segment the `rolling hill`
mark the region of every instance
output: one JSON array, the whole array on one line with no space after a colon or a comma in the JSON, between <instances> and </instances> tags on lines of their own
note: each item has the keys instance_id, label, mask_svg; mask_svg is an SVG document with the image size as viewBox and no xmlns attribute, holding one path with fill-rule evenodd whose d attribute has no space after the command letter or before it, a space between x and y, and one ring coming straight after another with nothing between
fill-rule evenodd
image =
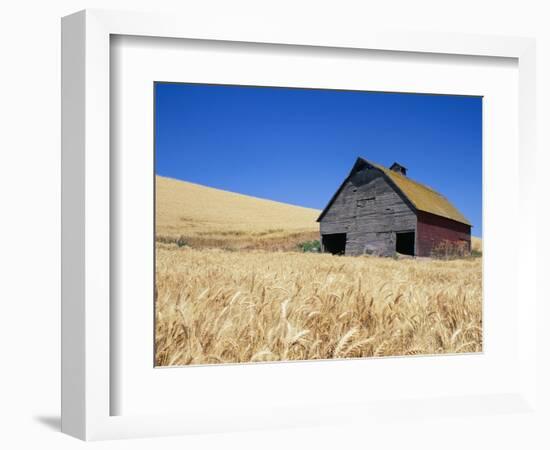
<instances>
[{"instance_id":1,"label":"rolling hill","mask_svg":"<svg viewBox=\"0 0 550 450\"><path fill-rule=\"evenodd\" d=\"M168 244L187 243L194 247L205 248L247 249L258 248L269 250L284 250L295 249L297 244L319 238L319 226L316 220L321 210L302 207L254 197L160 176L156 176L156 234L158 242ZM472 250L481 251L481 238L472 237Z\"/></svg>"},{"instance_id":2,"label":"rolling hill","mask_svg":"<svg viewBox=\"0 0 550 450\"><path fill-rule=\"evenodd\" d=\"M179 239L196 247L218 247L238 249L244 248L285 249L294 248L300 242L318 238L318 224L316 220L321 211L240 194L173 179L156 176L156 229L157 241L167 243L175 242Z\"/></svg>"}]
</instances>

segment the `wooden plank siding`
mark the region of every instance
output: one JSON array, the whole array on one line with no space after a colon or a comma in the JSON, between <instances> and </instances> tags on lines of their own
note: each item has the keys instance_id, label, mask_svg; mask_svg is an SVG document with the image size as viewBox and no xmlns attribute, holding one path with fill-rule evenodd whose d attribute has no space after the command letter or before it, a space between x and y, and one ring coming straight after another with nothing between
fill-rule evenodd
<instances>
[{"instance_id":1,"label":"wooden plank siding","mask_svg":"<svg viewBox=\"0 0 550 450\"><path fill-rule=\"evenodd\" d=\"M409 231L416 231L416 214L411 204L382 172L378 169L367 166L351 174L342 186L320 220L321 241L324 234L347 233L345 255L360 255L366 253L387 256L393 255L395 251L396 232Z\"/></svg>"},{"instance_id":2,"label":"wooden plank siding","mask_svg":"<svg viewBox=\"0 0 550 450\"><path fill-rule=\"evenodd\" d=\"M439 216L418 210L418 215L416 252L417 256L431 256L433 249L444 241L456 243L462 241L466 242L468 252L471 252L471 226Z\"/></svg>"}]
</instances>

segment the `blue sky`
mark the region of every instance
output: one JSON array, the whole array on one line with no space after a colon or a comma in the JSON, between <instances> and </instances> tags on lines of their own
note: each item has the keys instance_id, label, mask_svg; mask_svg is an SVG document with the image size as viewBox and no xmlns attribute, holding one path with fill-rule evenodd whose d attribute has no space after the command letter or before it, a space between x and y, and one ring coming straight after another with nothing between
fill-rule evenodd
<instances>
[{"instance_id":1,"label":"blue sky","mask_svg":"<svg viewBox=\"0 0 550 450\"><path fill-rule=\"evenodd\" d=\"M156 143L156 174L254 196L312 208L322 209L347 175L358 156L386 166L396 161L407 167L409 177L432 187L447 197L473 223L472 235L482 236L482 98L473 97L324 90L162 83L155 83Z\"/></svg>"}]
</instances>

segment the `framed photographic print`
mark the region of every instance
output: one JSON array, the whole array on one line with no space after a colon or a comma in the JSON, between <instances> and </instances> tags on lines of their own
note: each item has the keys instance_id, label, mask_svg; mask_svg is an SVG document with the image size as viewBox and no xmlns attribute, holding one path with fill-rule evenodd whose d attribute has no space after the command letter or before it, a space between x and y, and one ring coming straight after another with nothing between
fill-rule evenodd
<instances>
[{"instance_id":1,"label":"framed photographic print","mask_svg":"<svg viewBox=\"0 0 550 450\"><path fill-rule=\"evenodd\" d=\"M159 366L214 364L472 352L482 352L481 178L482 172L482 97L293 88L156 82L155 87L155 363ZM470 220L440 192L411 178L414 166L434 185L450 192L474 220ZM357 154L366 142L369 160ZM401 160L383 166L371 160Z\"/></svg>"},{"instance_id":2,"label":"framed photographic print","mask_svg":"<svg viewBox=\"0 0 550 450\"><path fill-rule=\"evenodd\" d=\"M530 39L373 31L357 33L341 29L321 35L251 23L239 29L161 15L87 11L63 18L63 431L86 440L307 425L375 423L414 417L497 415L505 410L521 416L535 412L535 303L533 259L536 238L528 231L535 220L528 168L534 163L534 44ZM508 240L510 228L526 237L521 243Z\"/></svg>"}]
</instances>

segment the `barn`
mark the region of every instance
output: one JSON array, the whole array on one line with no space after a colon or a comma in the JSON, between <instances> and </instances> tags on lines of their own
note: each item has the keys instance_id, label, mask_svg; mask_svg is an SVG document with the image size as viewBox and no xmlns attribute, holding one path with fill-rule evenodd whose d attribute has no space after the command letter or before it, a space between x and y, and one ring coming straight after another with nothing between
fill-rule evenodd
<instances>
[{"instance_id":1,"label":"barn","mask_svg":"<svg viewBox=\"0 0 550 450\"><path fill-rule=\"evenodd\" d=\"M335 193L317 220L320 224L321 245L322 251L337 254L353 255L370 254L384 256L392 256L396 253L417 256L431 256L443 246L460 248L467 252L471 250L471 223L444 196L432 189L409 178L405 167L395 162L389 169L362 158L358 158L347 177Z\"/></svg>"}]
</instances>

